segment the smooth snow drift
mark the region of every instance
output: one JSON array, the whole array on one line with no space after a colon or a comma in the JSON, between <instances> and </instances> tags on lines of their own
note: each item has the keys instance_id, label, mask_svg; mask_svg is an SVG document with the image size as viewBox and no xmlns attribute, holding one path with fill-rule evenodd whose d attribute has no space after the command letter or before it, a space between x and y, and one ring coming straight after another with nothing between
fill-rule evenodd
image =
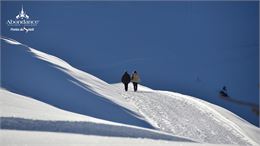
<instances>
[{"instance_id":1,"label":"smooth snow drift","mask_svg":"<svg viewBox=\"0 0 260 146\"><path fill-rule=\"evenodd\" d=\"M167 91L159 91L150 89L142 86L138 92L124 92L122 84L111 85L87 73L73 67L66 62L54 56L36 50L11 39L0 38L9 44L20 46L24 46L21 48L15 48L6 55L12 55L12 53L20 49L21 53L28 51L31 56L35 56L38 60L30 60L38 63L34 64L36 67L30 70L40 70L39 66L45 67L50 65L54 67L55 73L51 72L47 72L46 82L52 79L61 80L58 84L61 86L64 81L69 81L76 90L68 91L66 89L53 91L53 88L44 87L40 89L36 87L30 86L39 92L31 95L31 90L25 87L16 85L12 80L12 76L7 76L4 79L4 88L12 91L14 87L25 95L29 94L31 97L73 112L81 112L72 107L68 108L60 104L66 99L68 106L77 105L70 101L71 97L54 101L59 95L66 96L64 92L72 96L78 95L78 88L83 89L82 95L85 98L80 98L81 96L77 96L76 100L84 101L94 95L96 96L84 104L92 105L96 105L96 110L107 111L108 105L112 112L108 114L112 117L96 113L94 107L81 114L110 121L149 128L154 128L178 136L185 137L192 140L203 143L226 144L251 145L260 145L260 130L256 127L223 108L217 106L196 98ZM4 115L4 111L1 116L4 122L9 123L13 125L5 129L11 129L16 124L12 120L19 121L25 125L29 125L34 122L49 126L57 125L64 126L64 123L43 123L46 121L34 121L32 117L23 117L10 119L10 115ZM22 130L22 125L16 127L12 129ZM89 107L82 104L81 111ZM6 45L4 48L7 53L10 46ZM17 69L12 64L8 64L11 69ZM32 127L27 127L27 130L36 130ZM105 102L96 102L97 98ZM28 77L22 73L18 80L23 76ZM19 59L19 63L27 63ZM40 58L43 62L37 62ZM46 95L44 99L39 97ZM60 74L65 72L66 76ZM36 129L41 130L36 125ZM132 135L139 135L137 133ZM128 135L125 137L132 137ZM29 59L31 58L26 54ZM123 134L117 136L123 136Z\"/></svg>"},{"instance_id":2,"label":"smooth snow drift","mask_svg":"<svg viewBox=\"0 0 260 146\"><path fill-rule=\"evenodd\" d=\"M90 135L89 136L73 134L56 133L50 132L41 132L19 131L7 130L3 130L0 132L0 136L5 138L1 139L0 145L1 144L2 144L6 146L9 145L14 146L12 145L27 146L43 145L54 146L63 146L61 145L68 146L105 146L159 146L199 146L203 145L198 143L182 142L178 142L158 140L134 138L111 137L98 136ZM226 146L228 145L223 145L205 144L208 146ZM14 141L14 136L16 136L15 140Z\"/></svg>"}]
</instances>

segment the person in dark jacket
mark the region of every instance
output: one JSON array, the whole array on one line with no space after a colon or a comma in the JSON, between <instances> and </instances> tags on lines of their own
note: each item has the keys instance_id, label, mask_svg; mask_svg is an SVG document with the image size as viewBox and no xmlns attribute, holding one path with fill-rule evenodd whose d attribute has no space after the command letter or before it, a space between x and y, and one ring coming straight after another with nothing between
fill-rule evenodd
<instances>
[{"instance_id":1,"label":"person in dark jacket","mask_svg":"<svg viewBox=\"0 0 260 146\"><path fill-rule=\"evenodd\" d=\"M134 88L135 93L136 92L138 87L138 83L140 82L140 78L138 74L137 75L137 71L134 71L134 72L131 77L131 81L132 81Z\"/></svg>"},{"instance_id":2,"label":"person in dark jacket","mask_svg":"<svg viewBox=\"0 0 260 146\"><path fill-rule=\"evenodd\" d=\"M130 75L126 72L125 72L121 79L121 81L124 85L125 89L125 91L128 91L128 84L129 84L131 80Z\"/></svg>"}]
</instances>

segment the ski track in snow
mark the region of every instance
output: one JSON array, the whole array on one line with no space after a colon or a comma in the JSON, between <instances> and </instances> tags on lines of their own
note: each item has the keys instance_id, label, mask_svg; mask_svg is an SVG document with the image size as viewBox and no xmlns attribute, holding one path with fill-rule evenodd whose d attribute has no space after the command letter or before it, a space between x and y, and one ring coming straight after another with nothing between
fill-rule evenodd
<instances>
[{"instance_id":1,"label":"ski track in snow","mask_svg":"<svg viewBox=\"0 0 260 146\"><path fill-rule=\"evenodd\" d=\"M179 96L175 96L159 91L155 92L149 91L130 92L125 93L121 93L127 100L135 105L139 110L139 111L152 125L160 130L179 136L185 137L201 142L223 144L223 143L228 144L251 145L257 145L246 136L241 133L237 128L230 126L232 123L225 121L227 119L220 117L214 117L218 114L214 114L211 112L209 107L203 108L203 103L193 103L197 101L195 101L186 99Z\"/></svg>"}]
</instances>

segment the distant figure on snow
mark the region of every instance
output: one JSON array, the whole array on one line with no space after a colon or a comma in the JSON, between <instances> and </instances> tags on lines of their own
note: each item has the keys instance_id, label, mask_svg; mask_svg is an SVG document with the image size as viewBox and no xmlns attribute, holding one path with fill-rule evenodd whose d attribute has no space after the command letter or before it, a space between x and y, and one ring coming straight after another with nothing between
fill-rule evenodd
<instances>
[{"instance_id":1,"label":"distant figure on snow","mask_svg":"<svg viewBox=\"0 0 260 146\"><path fill-rule=\"evenodd\" d=\"M124 85L125 89L125 91L128 91L128 84L129 84L131 80L130 75L126 72L125 72L121 79L121 81Z\"/></svg>"},{"instance_id":2,"label":"distant figure on snow","mask_svg":"<svg viewBox=\"0 0 260 146\"><path fill-rule=\"evenodd\" d=\"M227 92L226 86L223 86L222 90L219 92L220 96L226 98L230 97L229 96Z\"/></svg>"},{"instance_id":3,"label":"distant figure on snow","mask_svg":"<svg viewBox=\"0 0 260 146\"><path fill-rule=\"evenodd\" d=\"M134 72L131 77L131 81L132 81L134 88L135 93L136 92L138 87L138 83L140 82L140 78L138 74L137 75L137 71L134 71Z\"/></svg>"}]
</instances>

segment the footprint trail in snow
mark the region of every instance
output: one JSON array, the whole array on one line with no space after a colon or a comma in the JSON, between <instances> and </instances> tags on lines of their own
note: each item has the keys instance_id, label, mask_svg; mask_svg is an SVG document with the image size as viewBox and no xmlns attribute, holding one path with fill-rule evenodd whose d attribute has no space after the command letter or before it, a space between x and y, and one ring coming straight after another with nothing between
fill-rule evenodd
<instances>
[{"instance_id":1,"label":"footprint trail in snow","mask_svg":"<svg viewBox=\"0 0 260 146\"><path fill-rule=\"evenodd\" d=\"M208 107L200 102L201 106L194 102L199 102L187 98L187 97L176 96L166 92L162 91L139 91L137 92L130 91L126 92L122 92L121 94L125 99L133 104L146 119L148 121L156 128L162 131L170 133L179 136L183 136L194 140L200 142L206 143L229 144L249 145L256 144L246 136L237 128L231 124L229 120L224 120L216 115L209 111Z\"/></svg>"}]
</instances>

